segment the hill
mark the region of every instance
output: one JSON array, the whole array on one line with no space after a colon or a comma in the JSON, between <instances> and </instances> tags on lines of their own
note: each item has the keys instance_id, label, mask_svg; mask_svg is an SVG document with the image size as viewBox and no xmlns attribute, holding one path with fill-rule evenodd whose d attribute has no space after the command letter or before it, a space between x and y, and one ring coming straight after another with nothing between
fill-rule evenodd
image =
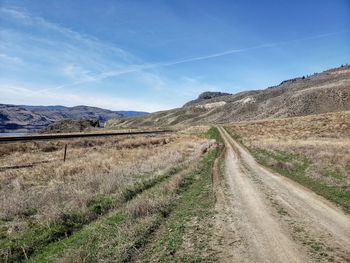
<instances>
[{"instance_id":1,"label":"hill","mask_svg":"<svg viewBox=\"0 0 350 263\"><path fill-rule=\"evenodd\" d=\"M27 130L39 130L57 121L64 120L96 119L103 125L108 120L114 118L123 118L131 116L137 116L147 114L145 112L129 111L113 111L95 107L85 106L66 107L64 106L37 106L19 105L21 106L14 105L0 104L0 131Z\"/></svg>"},{"instance_id":2,"label":"hill","mask_svg":"<svg viewBox=\"0 0 350 263\"><path fill-rule=\"evenodd\" d=\"M102 109L95 107L83 106L69 107L58 105L47 106L43 106L39 105L40 106L28 105L19 105L19 107L36 112L44 112L53 110L62 111L62 115L65 112L73 110L79 110L85 107L85 109L90 110L88 109L95 111L95 112L100 110L107 111L119 114L124 118L134 116L140 116L148 114L148 112L138 111L111 111Z\"/></svg>"},{"instance_id":3,"label":"hill","mask_svg":"<svg viewBox=\"0 0 350 263\"><path fill-rule=\"evenodd\" d=\"M261 90L256 90L241 92L233 95L221 93L213 93L207 92L199 96L198 99L185 104L183 107L171 110L158 112L142 117L113 120L108 121L106 126L110 128L124 128L148 126L183 126L196 124L219 123L224 123L251 120L267 119L300 116L339 111L350 110L350 66L344 66L308 76L296 78L284 81L278 85Z\"/></svg>"}]
</instances>

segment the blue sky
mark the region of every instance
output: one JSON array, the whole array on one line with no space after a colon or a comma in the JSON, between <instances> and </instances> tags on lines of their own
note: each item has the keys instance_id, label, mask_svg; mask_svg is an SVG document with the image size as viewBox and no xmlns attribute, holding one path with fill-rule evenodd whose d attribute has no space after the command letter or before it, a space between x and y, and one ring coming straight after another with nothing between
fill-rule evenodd
<instances>
[{"instance_id":1,"label":"blue sky","mask_svg":"<svg viewBox=\"0 0 350 263\"><path fill-rule=\"evenodd\" d=\"M222 91L234 93L245 90L266 88L289 78L310 74L350 62L350 0L296 0L292 1L274 0L255 1L233 0L229 1L215 0L127 0L123 1L111 0L28 0L16 1L0 0L0 103L44 105L64 105L71 106L83 104L117 110L135 110L156 111L180 106L204 91Z\"/></svg>"}]
</instances>

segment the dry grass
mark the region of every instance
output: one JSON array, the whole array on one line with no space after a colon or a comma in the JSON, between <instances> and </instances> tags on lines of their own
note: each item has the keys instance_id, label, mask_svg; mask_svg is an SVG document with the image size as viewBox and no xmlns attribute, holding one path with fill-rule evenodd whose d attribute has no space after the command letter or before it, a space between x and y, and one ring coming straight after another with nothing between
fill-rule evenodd
<instances>
[{"instance_id":1,"label":"dry grass","mask_svg":"<svg viewBox=\"0 0 350 263\"><path fill-rule=\"evenodd\" d=\"M11 154L4 154L0 160L2 167L11 165L16 168L7 167L0 172L0 197L7 197L0 200L0 261L9 262L19 262L28 258L34 262L47 262L62 259L58 262L130 262L149 241L149 237L170 217L182 198L190 195L194 197L210 188L203 180L210 184L211 165L216 155L216 149L211 150L216 144L211 133L202 134L202 128L165 136L149 137L139 136L127 138L119 138L80 140L69 141L67 163L62 163L62 149L67 141L57 141L53 143L41 143L19 150L15 147ZM31 167L18 168L23 162L36 163ZM193 205L189 204L187 209L178 208L182 211L192 210ZM45 163L35 162L46 158L52 160ZM205 194L203 201L209 199ZM194 187L199 184L204 187Z\"/></svg>"},{"instance_id":2,"label":"dry grass","mask_svg":"<svg viewBox=\"0 0 350 263\"><path fill-rule=\"evenodd\" d=\"M126 210L132 217L136 218L153 214L153 213L158 211L165 207L170 203L176 198L175 192L183 181L184 177L188 174L188 170L185 170L178 174L177 174L157 188L156 191L148 192L141 196L138 196L126 205Z\"/></svg>"},{"instance_id":3,"label":"dry grass","mask_svg":"<svg viewBox=\"0 0 350 263\"><path fill-rule=\"evenodd\" d=\"M33 262L46 262L50 260L58 262L149 262L153 260L142 260L138 257L141 252L151 248L147 244L153 244L160 247L161 251L169 255L169 261L150 250L151 255L157 257L157 261L168 262L178 261L173 256L176 249L182 249L180 246L185 226L184 222L188 221L192 216L212 218L213 197L211 193L211 171L212 163L216 155L216 150L212 150L205 155L201 162L194 162L187 168L156 185L156 186L141 193L108 215L90 224L74 235L55 243L36 257L32 258ZM166 236L166 240L156 240L157 234L163 235L165 229L169 228L169 220L171 236ZM207 231L208 226L204 226Z\"/></svg>"},{"instance_id":4,"label":"dry grass","mask_svg":"<svg viewBox=\"0 0 350 263\"><path fill-rule=\"evenodd\" d=\"M181 134L194 135L198 135L196 136L204 134L210 127L208 126L202 125L200 126L191 126L186 128L179 132L183 133Z\"/></svg>"},{"instance_id":5,"label":"dry grass","mask_svg":"<svg viewBox=\"0 0 350 263\"><path fill-rule=\"evenodd\" d=\"M0 219L1 227L6 229L8 235L26 230L31 222L43 223L55 220L68 211L81 210L87 209L88 204L98 196L109 196L115 199L120 199L123 192L140 182L154 178L180 164L188 164L193 160L197 160L212 142L198 137L183 134L181 135L149 137L142 136L119 138L121 137L48 142L1 145L0 156L0 167L8 167L0 171ZM151 196L144 204L130 205L130 213L137 215L147 214L154 205ZM66 162L62 163L63 145L68 142L68 158ZM163 189L170 190L177 186L175 179ZM27 167L12 169L8 168L33 163L34 167Z\"/></svg>"},{"instance_id":6,"label":"dry grass","mask_svg":"<svg viewBox=\"0 0 350 263\"><path fill-rule=\"evenodd\" d=\"M332 113L284 119L236 123L229 126L231 130L245 145L251 149L261 149L273 152L277 154L281 153L299 155L307 158L311 163L310 167L306 170L305 175L323 182L331 186L336 186L346 191L350 191L350 112L340 112L336 113Z\"/></svg>"}]
</instances>

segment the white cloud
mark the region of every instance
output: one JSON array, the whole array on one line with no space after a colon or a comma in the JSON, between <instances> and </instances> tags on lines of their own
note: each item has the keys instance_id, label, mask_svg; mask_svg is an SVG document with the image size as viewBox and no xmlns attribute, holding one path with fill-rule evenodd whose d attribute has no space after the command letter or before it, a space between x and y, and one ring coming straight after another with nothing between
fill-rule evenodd
<instances>
[{"instance_id":1,"label":"white cloud","mask_svg":"<svg viewBox=\"0 0 350 263\"><path fill-rule=\"evenodd\" d=\"M0 60L2 63L6 63L7 65L10 64L21 64L23 63L22 59L19 58L19 57L7 55L8 54L0 54Z\"/></svg>"},{"instance_id":2,"label":"white cloud","mask_svg":"<svg viewBox=\"0 0 350 263\"><path fill-rule=\"evenodd\" d=\"M139 81L140 82L149 87L150 87L151 90L158 92L162 92L166 90L168 86L169 83L163 78L156 74L150 72L144 71L142 72L141 72L135 76Z\"/></svg>"},{"instance_id":3,"label":"white cloud","mask_svg":"<svg viewBox=\"0 0 350 263\"><path fill-rule=\"evenodd\" d=\"M72 80L77 81L90 81L94 80L94 78L91 73L92 72L87 69L85 69L80 66L73 64L67 64L63 66L62 70L63 74Z\"/></svg>"}]
</instances>

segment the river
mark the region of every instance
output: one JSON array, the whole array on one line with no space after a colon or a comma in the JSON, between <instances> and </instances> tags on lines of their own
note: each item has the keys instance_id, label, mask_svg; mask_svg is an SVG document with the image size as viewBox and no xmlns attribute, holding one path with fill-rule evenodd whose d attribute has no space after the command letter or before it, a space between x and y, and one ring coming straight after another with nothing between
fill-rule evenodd
<instances>
[{"instance_id":1,"label":"river","mask_svg":"<svg viewBox=\"0 0 350 263\"><path fill-rule=\"evenodd\" d=\"M30 133L16 132L8 132L4 133L0 133L0 137L13 136L21 136L30 135Z\"/></svg>"}]
</instances>

